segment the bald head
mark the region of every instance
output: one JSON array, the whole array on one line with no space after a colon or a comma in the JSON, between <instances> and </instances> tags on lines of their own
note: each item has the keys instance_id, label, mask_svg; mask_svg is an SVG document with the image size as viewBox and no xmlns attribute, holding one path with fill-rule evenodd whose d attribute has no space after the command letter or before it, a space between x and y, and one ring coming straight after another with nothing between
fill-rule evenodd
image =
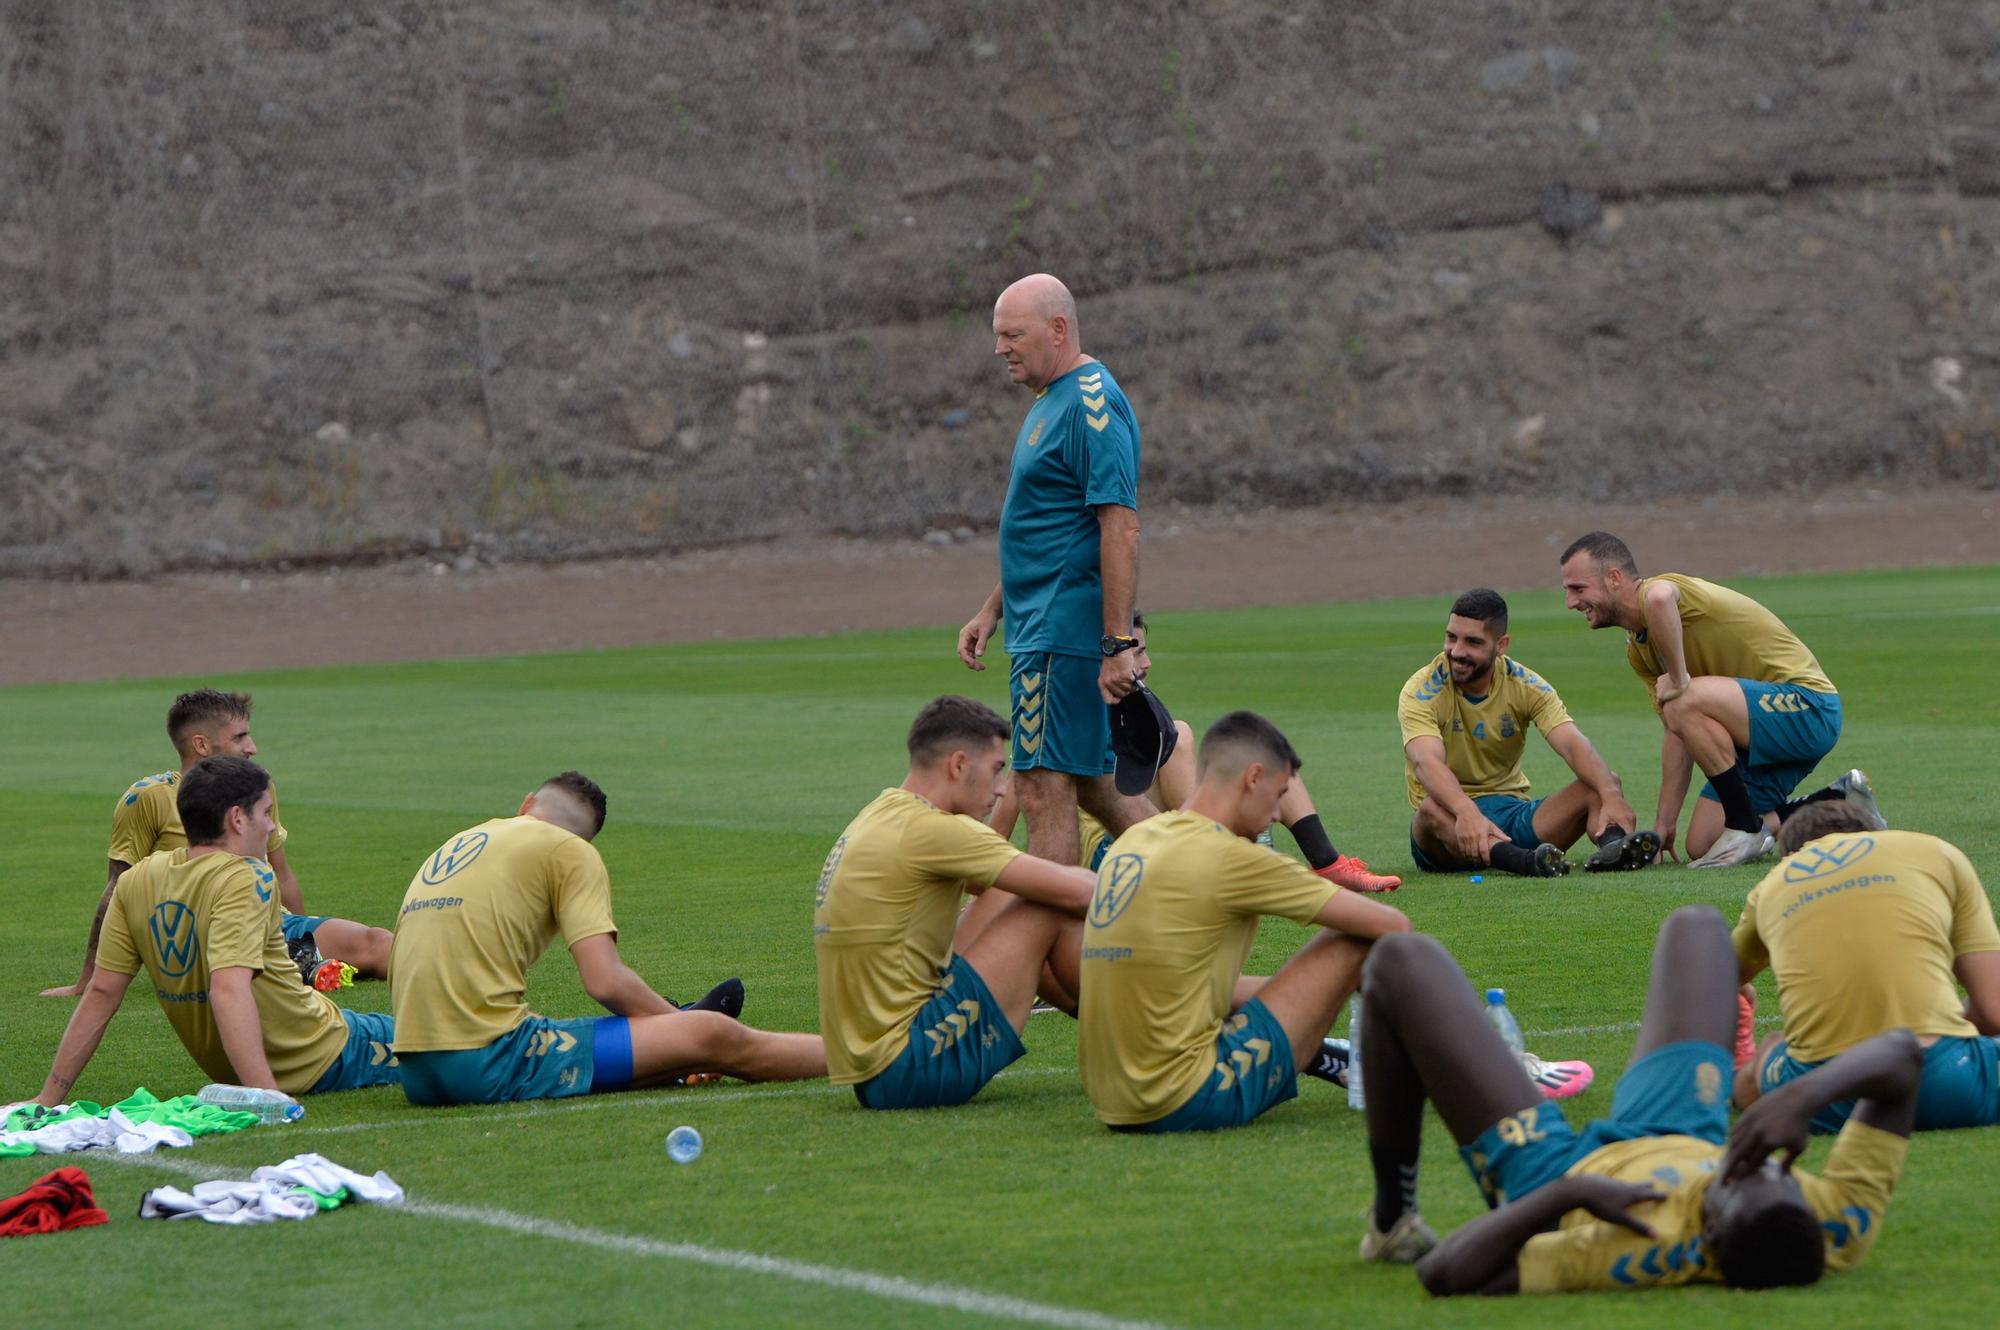
<instances>
[{"instance_id":1,"label":"bald head","mask_svg":"<svg viewBox=\"0 0 2000 1330\"><path fill-rule=\"evenodd\" d=\"M1015 282L1003 291L994 308L995 354L1007 360L1012 380L1039 392L1049 382L1084 361L1074 298L1064 284L1052 275L1037 272Z\"/></svg>"}]
</instances>

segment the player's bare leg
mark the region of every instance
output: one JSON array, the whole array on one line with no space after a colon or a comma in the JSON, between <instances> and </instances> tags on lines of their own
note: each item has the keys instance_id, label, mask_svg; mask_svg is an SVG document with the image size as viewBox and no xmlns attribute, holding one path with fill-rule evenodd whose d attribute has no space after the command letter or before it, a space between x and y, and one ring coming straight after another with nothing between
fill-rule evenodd
<instances>
[{"instance_id":1,"label":"player's bare leg","mask_svg":"<svg viewBox=\"0 0 2000 1330\"><path fill-rule=\"evenodd\" d=\"M1348 889L1366 892L1393 891L1402 884L1399 876L1374 873L1365 860L1339 852L1320 823L1315 803L1303 780L1295 775L1280 798L1278 819L1292 833L1316 874Z\"/></svg>"},{"instance_id":2,"label":"player's bare leg","mask_svg":"<svg viewBox=\"0 0 2000 1330\"><path fill-rule=\"evenodd\" d=\"M1059 864L1079 865L1081 857L1081 837L1077 814L1077 778L1065 773L1039 769L1013 771L1013 787L1028 825L1028 853Z\"/></svg>"},{"instance_id":3,"label":"player's bare leg","mask_svg":"<svg viewBox=\"0 0 2000 1330\"><path fill-rule=\"evenodd\" d=\"M1771 1033L1757 1044L1755 1055L1748 1063L1736 1069L1733 1081L1732 1105L1740 1111L1746 1109L1761 1097L1760 1071L1774 1048L1785 1036L1780 1029Z\"/></svg>"},{"instance_id":4,"label":"player's bare leg","mask_svg":"<svg viewBox=\"0 0 2000 1330\"><path fill-rule=\"evenodd\" d=\"M719 1073L750 1081L784 1081L821 1077L828 1073L823 1043L818 1035L757 1030L718 1012L683 1011L666 1014L632 1017L628 1023L632 1045L634 1089L662 1085L691 1073Z\"/></svg>"},{"instance_id":5,"label":"player's bare leg","mask_svg":"<svg viewBox=\"0 0 2000 1330\"><path fill-rule=\"evenodd\" d=\"M1075 790L1078 803L1107 828L1114 839L1134 825L1156 815L1160 810L1145 796L1130 796L1119 793L1111 776L1075 777Z\"/></svg>"},{"instance_id":6,"label":"player's bare leg","mask_svg":"<svg viewBox=\"0 0 2000 1330\"><path fill-rule=\"evenodd\" d=\"M1151 793L1161 812L1180 809L1195 789L1197 774L1196 743L1190 726L1185 721L1175 720L1174 725L1178 736L1174 750L1167 762L1160 767Z\"/></svg>"},{"instance_id":7,"label":"player's bare leg","mask_svg":"<svg viewBox=\"0 0 2000 1330\"><path fill-rule=\"evenodd\" d=\"M1485 866L1484 861L1470 862L1461 857L1453 838L1456 822L1444 808L1427 796L1418 807L1413 817L1411 836L1426 858L1443 871L1476 871Z\"/></svg>"},{"instance_id":8,"label":"player's bare leg","mask_svg":"<svg viewBox=\"0 0 2000 1330\"><path fill-rule=\"evenodd\" d=\"M1553 844L1566 851L1584 836L1596 801L1594 791L1581 780L1567 784L1546 797L1536 809L1532 823L1536 835L1541 842Z\"/></svg>"},{"instance_id":9,"label":"player's bare leg","mask_svg":"<svg viewBox=\"0 0 2000 1330\"><path fill-rule=\"evenodd\" d=\"M1292 1049L1296 1068L1303 1071L1315 1063L1322 1043L1347 999L1357 990L1369 947L1368 942L1329 931L1320 931L1275 973L1259 985L1252 995L1261 1000L1284 1029Z\"/></svg>"},{"instance_id":10,"label":"player's bare leg","mask_svg":"<svg viewBox=\"0 0 2000 1330\"><path fill-rule=\"evenodd\" d=\"M1017 1033L1024 1029L1047 966L1058 992L1069 996L1078 993L1082 921L1059 911L1017 897L1010 900L962 955L983 981Z\"/></svg>"},{"instance_id":11,"label":"player's bare leg","mask_svg":"<svg viewBox=\"0 0 2000 1330\"><path fill-rule=\"evenodd\" d=\"M1727 924L1721 914L1711 906L1699 905L1678 908L1663 922L1657 936L1647 997L1632 1057L1634 1062L1670 1044L1697 1041L1732 1047L1737 1023L1737 963Z\"/></svg>"},{"instance_id":12,"label":"player's bare leg","mask_svg":"<svg viewBox=\"0 0 2000 1330\"><path fill-rule=\"evenodd\" d=\"M361 978L386 979L393 936L388 930L367 926L353 921L328 917L322 920L313 933L316 945L322 956L353 965Z\"/></svg>"}]
</instances>

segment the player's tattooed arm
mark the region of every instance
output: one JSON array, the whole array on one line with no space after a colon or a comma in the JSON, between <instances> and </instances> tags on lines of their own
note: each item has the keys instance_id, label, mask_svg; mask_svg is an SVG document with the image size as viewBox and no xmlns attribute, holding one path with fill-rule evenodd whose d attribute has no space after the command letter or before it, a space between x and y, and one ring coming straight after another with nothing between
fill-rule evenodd
<instances>
[{"instance_id":1,"label":"player's tattooed arm","mask_svg":"<svg viewBox=\"0 0 2000 1330\"><path fill-rule=\"evenodd\" d=\"M131 866L122 861L113 859L108 861L108 878L102 893L87 937L86 952L78 978L74 984L43 990L39 996L78 996L83 993L92 976L103 923L108 911L118 879Z\"/></svg>"}]
</instances>

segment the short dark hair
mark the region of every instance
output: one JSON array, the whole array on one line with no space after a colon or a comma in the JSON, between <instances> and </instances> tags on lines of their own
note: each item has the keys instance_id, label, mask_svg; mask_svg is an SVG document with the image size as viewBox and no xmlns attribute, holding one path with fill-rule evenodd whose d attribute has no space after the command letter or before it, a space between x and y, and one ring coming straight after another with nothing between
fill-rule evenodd
<instances>
[{"instance_id":1,"label":"short dark hair","mask_svg":"<svg viewBox=\"0 0 2000 1330\"><path fill-rule=\"evenodd\" d=\"M1225 715L1212 724L1202 737L1198 755L1199 766L1205 770L1215 754L1224 749L1236 749L1252 760L1261 760L1268 767L1284 766L1288 772L1295 773L1302 767L1302 761L1290 742L1274 724L1258 714L1245 710L1238 710Z\"/></svg>"},{"instance_id":2,"label":"short dark hair","mask_svg":"<svg viewBox=\"0 0 2000 1330\"><path fill-rule=\"evenodd\" d=\"M1709 1250L1726 1285L1746 1290L1809 1285L1819 1280L1825 1268L1825 1237L1815 1213L1802 1199L1776 1199L1749 1214L1736 1217L1710 1234Z\"/></svg>"},{"instance_id":3,"label":"short dark hair","mask_svg":"<svg viewBox=\"0 0 2000 1330\"><path fill-rule=\"evenodd\" d=\"M217 755L197 761L180 779L176 802L190 846L213 845L222 839L227 812L234 807L250 811L271 784L268 772L255 762L241 757Z\"/></svg>"},{"instance_id":4,"label":"short dark hair","mask_svg":"<svg viewBox=\"0 0 2000 1330\"><path fill-rule=\"evenodd\" d=\"M541 788L546 789L553 788L564 792L590 811L594 817L593 836L602 829L606 819L608 803L605 793L598 784L575 770L568 770L546 780Z\"/></svg>"},{"instance_id":5,"label":"short dark hair","mask_svg":"<svg viewBox=\"0 0 2000 1330\"><path fill-rule=\"evenodd\" d=\"M252 703L248 693L226 693L209 687L182 693L176 697L167 714L167 732L177 751L185 751L186 739L197 730L224 721L246 719L250 716Z\"/></svg>"},{"instance_id":6,"label":"short dark hair","mask_svg":"<svg viewBox=\"0 0 2000 1330\"><path fill-rule=\"evenodd\" d=\"M1135 630L1143 630L1146 626L1145 619L1143 613L1135 609L1132 614L1131 619L1132 628Z\"/></svg>"},{"instance_id":7,"label":"short dark hair","mask_svg":"<svg viewBox=\"0 0 2000 1330\"><path fill-rule=\"evenodd\" d=\"M1599 530L1586 533L1572 542L1559 557L1559 564L1567 563L1577 552L1588 552L1600 567L1619 567L1630 576L1636 577L1638 573L1636 562L1627 544L1615 535Z\"/></svg>"},{"instance_id":8,"label":"short dark hair","mask_svg":"<svg viewBox=\"0 0 2000 1330\"><path fill-rule=\"evenodd\" d=\"M1506 635L1508 626L1508 606L1503 597L1493 589L1481 587L1466 591L1455 600L1449 611L1450 615L1477 620L1496 638Z\"/></svg>"},{"instance_id":9,"label":"short dark hair","mask_svg":"<svg viewBox=\"0 0 2000 1330\"><path fill-rule=\"evenodd\" d=\"M929 702L920 710L908 733L907 744L911 762L929 766L956 750L983 747L994 741L1006 741L1012 733L1008 721L984 703L959 695L943 695Z\"/></svg>"},{"instance_id":10,"label":"short dark hair","mask_svg":"<svg viewBox=\"0 0 2000 1330\"><path fill-rule=\"evenodd\" d=\"M1860 832L1870 830L1870 824L1861 810L1843 800L1823 799L1808 804L1785 819L1778 830L1778 842L1784 855L1790 855L1809 842L1828 835Z\"/></svg>"}]
</instances>

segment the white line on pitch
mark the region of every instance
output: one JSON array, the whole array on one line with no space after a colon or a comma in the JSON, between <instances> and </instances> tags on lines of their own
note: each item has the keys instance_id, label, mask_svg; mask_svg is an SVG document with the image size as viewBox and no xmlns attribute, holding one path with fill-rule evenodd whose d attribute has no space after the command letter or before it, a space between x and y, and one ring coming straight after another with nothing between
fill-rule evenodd
<instances>
[{"instance_id":1,"label":"white line on pitch","mask_svg":"<svg viewBox=\"0 0 2000 1330\"><path fill-rule=\"evenodd\" d=\"M744 1251L673 1242L613 1232L496 1209L406 1199L403 1204L375 1207L386 1213L447 1220L600 1249L780 1278L897 1301L1016 1322L1089 1330L1169 1330L1160 1322L1131 1320L1080 1309L939 1284ZM157 1155L92 1154L92 1160L153 1168L193 1178L249 1178L249 1172Z\"/></svg>"}]
</instances>

